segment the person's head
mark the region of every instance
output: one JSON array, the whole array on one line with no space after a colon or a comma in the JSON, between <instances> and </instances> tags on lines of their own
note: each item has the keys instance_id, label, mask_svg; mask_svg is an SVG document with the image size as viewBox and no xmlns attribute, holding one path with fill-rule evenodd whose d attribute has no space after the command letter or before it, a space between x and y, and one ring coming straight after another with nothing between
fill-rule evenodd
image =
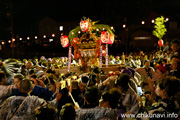
<instances>
[{"instance_id":1,"label":"person's head","mask_svg":"<svg viewBox=\"0 0 180 120\"><path fill-rule=\"evenodd\" d=\"M35 110L35 115L37 119L38 120L58 120L57 115L57 109L55 107L49 106L46 106L42 107L38 109Z\"/></svg>"},{"instance_id":2,"label":"person's head","mask_svg":"<svg viewBox=\"0 0 180 120\"><path fill-rule=\"evenodd\" d=\"M116 86L121 88L123 88L121 89L126 91L129 87L128 88L128 84L130 81L130 76L128 74L124 73L122 74L118 77L116 82Z\"/></svg>"},{"instance_id":3,"label":"person's head","mask_svg":"<svg viewBox=\"0 0 180 120\"><path fill-rule=\"evenodd\" d=\"M32 67L32 62L30 61L29 60L26 64L26 68L29 69Z\"/></svg>"},{"instance_id":4,"label":"person's head","mask_svg":"<svg viewBox=\"0 0 180 120\"><path fill-rule=\"evenodd\" d=\"M76 114L73 104L69 103L66 103L62 108L60 112L60 120L75 120Z\"/></svg>"},{"instance_id":5,"label":"person's head","mask_svg":"<svg viewBox=\"0 0 180 120\"><path fill-rule=\"evenodd\" d=\"M64 57L61 57L61 62L64 63L65 61Z\"/></svg>"},{"instance_id":6,"label":"person's head","mask_svg":"<svg viewBox=\"0 0 180 120\"><path fill-rule=\"evenodd\" d=\"M95 66L92 71L93 73L97 74L101 73L101 69L97 66Z\"/></svg>"},{"instance_id":7,"label":"person's head","mask_svg":"<svg viewBox=\"0 0 180 120\"><path fill-rule=\"evenodd\" d=\"M81 90L82 93L85 89L89 80L89 77L85 75L86 76L83 76L81 77L78 85L80 90Z\"/></svg>"},{"instance_id":8,"label":"person's head","mask_svg":"<svg viewBox=\"0 0 180 120\"><path fill-rule=\"evenodd\" d=\"M133 74L132 73L130 69L128 67L127 69L125 68L121 70L121 74L128 74L131 78Z\"/></svg>"},{"instance_id":9,"label":"person's head","mask_svg":"<svg viewBox=\"0 0 180 120\"><path fill-rule=\"evenodd\" d=\"M169 42L166 42L166 45L169 45Z\"/></svg>"},{"instance_id":10,"label":"person's head","mask_svg":"<svg viewBox=\"0 0 180 120\"><path fill-rule=\"evenodd\" d=\"M178 58L174 57L173 57L171 61L171 66L170 66L172 70L177 70L177 60L176 59Z\"/></svg>"},{"instance_id":11,"label":"person's head","mask_svg":"<svg viewBox=\"0 0 180 120\"><path fill-rule=\"evenodd\" d=\"M150 60L146 60L144 61L144 65L147 69L148 68L150 64L149 61Z\"/></svg>"},{"instance_id":12,"label":"person's head","mask_svg":"<svg viewBox=\"0 0 180 120\"><path fill-rule=\"evenodd\" d=\"M49 77L49 81L48 86L49 91L53 92L53 94L56 90L56 81L51 77Z\"/></svg>"},{"instance_id":13,"label":"person's head","mask_svg":"<svg viewBox=\"0 0 180 120\"><path fill-rule=\"evenodd\" d=\"M103 92L100 100L99 101L99 106L101 107L110 108L114 109L117 108L118 103L121 96L121 93L119 89L115 88L114 88L109 91Z\"/></svg>"},{"instance_id":14,"label":"person's head","mask_svg":"<svg viewBox=\"0 0 180 120\"><path fill-rule=\"evenodd\" d=\"M162 59L162 64L166 64L167 63L167 59Z\"/></svg>"},{"instance_id":15,"label":"person's head","mask_svg":"<svg viewBox=\"0 0 180 120\"><path fill-rule=\"evenodd\" d=\"M148 56L146 54L144 57L144 60L147 60L148 58Z\"/></svg>"},{"instance_id":16,"label":"person's head","mask_svg":"<svg viewBox=\"0 0 180 120\"><path fill-rule=\"evenodd\" d=\"M6 76L4 72L0 72L0 85L3 85L6 80Z\"/></svg>"},{"instance_id":17,"label":"person's head","mask_svg":"<svg viewBox=\"0 0 180 120\"><path fill-rule=\"evenodd\" d=\"M89 76L89 81L90 81L88 85L88 86L92 86L96 84L98 82L98 78L96 74L95 73L91 73Z\"/></svg>"},{"instance_id":18,"label":"person's head","mask_svg":"<svg viewBox=\"0 0 180 120\"><path fill-rule=\"evenodd\" d=\"M129 56L129 60L132 60L133 57L131 56Z\"/></svg>"},{"instance_id":19,"label":"person's head","mask_svg":"<svg viewBox=\"0 0 180 120\"><path fill-rule=\"evenodd\" d=\"M121 59L120 58L119 56L116 56L116 59L117 61Z\"/></svg>"},{"instance_id":20,"label":"person's head","mask_svg":"<svg viewBox=\"0 0 180 120\"><path fill-rule=\"evenodd\" d=\"M98 88L94 86L90 86L92 87L88 87L85 92L84 97L85 100L87 104L97 104L99 101L100 94Z\"/></svg>"},{"instance_id":21,"label":"person's head","mask_svg":"<svg viewBox=\"0 0 180 120\"><path fill-rule=\"evenodd\" d=\"M171 47L173 52L177 52L180 46L179 40L176 39L172 41L172 43Z\"/></svg>"},{"instance_id":22,"label":"person's head","mask_svg":"<svg viewBox=\"0 0 180 120\"><path fill-rule=\"evenodd\" d=\"M157 95L163 98L170 98L175 96L176 94L176 93L180 92L180 80L175 77L171 76L167 76L165 77L164 77L158 81L157 87L155 91Z\"/></svg>"},{"instance_id":23,"label":"person's head","mask_svg":"<svg viewBox=\"0 0 180 120\"><path fill-rule=\"evenodd\" d=\"M168 53L166 51L164 54L164 57L167 57L168 55ZM167 60L167 59L166 58L166 60Z\"/></svg>"},{"instance_id":24,"label":"person's head","mask_svg":"<svg viewBox=\"0 0 180 120\"><path fill-rule=\"evenodd\" d=\"M166 70L167 72L166 68L160 65L158 66L157 67L155 74L156 72L156 78L159 79L163 78L166 74Z\"/></svg>"},{"instance_id":25,"label":"person's head","mask_svg":"<svg viewBox=\"0 0 180 120\"><path fill-rule=\"evenodd\" d=\"M32 81L26 78L24 79L20 82L20 91L26 93L30 93L32 89Z\"/></svg>"},{"instance_id":26,"label":"person's head","mask_svg":"<svg viewBox=\"0 0 180 120\"><path fill-rule=\"evenodd\" d=\"M136 55L135 59L137 60L140 59L140 56Z\"/></svg>"},{"instance_id":27,"label":"person's head","mask_svg":"<svg viewBox=\"0 0 180 120\"><path fill-rule=\"evenodd\" d=\"M21 74L16 74L14 77L13 81L15 85L19 88L20 88L20 84L21 82L24 78L25 77Z\"/></svg>"}]
</instances>

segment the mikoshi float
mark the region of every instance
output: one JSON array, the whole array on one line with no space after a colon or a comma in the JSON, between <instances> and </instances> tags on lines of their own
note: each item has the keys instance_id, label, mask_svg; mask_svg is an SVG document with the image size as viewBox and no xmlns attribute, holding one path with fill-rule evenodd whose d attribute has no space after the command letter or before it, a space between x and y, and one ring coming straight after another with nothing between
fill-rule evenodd
<instances>
[{"instance_id":1,"label":"mikoshi float","mask_svg":"<svg viewBox=\"0 0 180 120\"><path fill-rule=\"evenodd\" d=\"M80 64L83 66L91 65L95 65L101 67L102 65L102 56L105 52L106 62L107 67L108 65L108 44L113 44L114 42L114 29L111 27L107 25L101 24L95 24L99 21L91 21L91 19L83 17L81 21L79 26L75 28L70 31L68 36L64 35L61 36L61 43L62 47L68 47L69 45L68 62L68 72L70 69L71 64L71 60L72 46L74 49L74 59L78 59ZM102 44L106 45L105 50L102 49Z\"/></svg>"}]
</instances>

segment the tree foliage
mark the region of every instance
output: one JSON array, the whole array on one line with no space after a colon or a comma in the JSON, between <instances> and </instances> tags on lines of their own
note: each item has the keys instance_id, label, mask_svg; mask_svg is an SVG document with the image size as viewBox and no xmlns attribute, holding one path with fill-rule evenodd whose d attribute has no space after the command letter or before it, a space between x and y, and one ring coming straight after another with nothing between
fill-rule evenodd
<instances>
[{"instance_id":1,"label":"tree foliage","mask_svg":"<svg viewBox=\"0 0 180 120\"><path fill-rule=\"evenodd\" d=\"M153 35L154 35L160 39L158 40L162 39L162 37L166 34L167 30L165 27L165 24L163 23L167 22L162 15L161 17L157 17L155 20L155 27L154 25L155 30L153 30Z\"/></svg>"}]
</instances>

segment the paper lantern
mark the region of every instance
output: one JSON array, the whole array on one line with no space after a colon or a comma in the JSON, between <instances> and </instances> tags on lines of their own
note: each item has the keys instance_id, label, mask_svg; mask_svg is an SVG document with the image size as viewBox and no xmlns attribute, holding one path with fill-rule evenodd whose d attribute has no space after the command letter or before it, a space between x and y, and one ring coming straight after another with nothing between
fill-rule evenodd
<instances>
[{"instance_id":1,"label":"paper lantern","mask_svg":"<svg viewBox=\"0 0 180 120\"><path fill-rule=\"evenodd\" d=\"M62 47L68 47L69 45L69 41L68 36L65 35L61 36L61 37L60 41L61 39L61 43Z\"/></svg>"},{"instance_id":2,"label":"paper lantern","mask_svg":"<svg viewBox=\"0 0 180 120\"><path fill-rule=\"evenodd\" d=\"M163 46L163 40L159 40L158 43L159 46Z\"/></svg>"},{"instance_id":3,"label":"paper lantern","mask_svg":"<svg viewBox=\"0 0 180 120\"><path fill-rule=\"evenodd\" d=\"M113 44L114 42L114 36L115 35L111 34L110 33L109 38L108 44Z\"/></svg>"},{"instance_id":4,"label":"paper lantern","mask_svg":"<svg viewBox=\"0 0 180 120\"><path fill-rule=\"evenodd\" d=\"M88 26L89 28L88 21L84 20L83 19L80 23L80 27L82 31L83 32L89 31L88 30Z\"/></svg>"},{"instance_id":5,"label":"paper lantern","mask_svg":"<svg viewBox=\"0 0 180 120\"><path fill-rule=\"evenodd\" d=\"M101 42L104 43L108 43L109 39L109 35L108 31L103 31L101 34Z\"/></svg>"}]
</instances>

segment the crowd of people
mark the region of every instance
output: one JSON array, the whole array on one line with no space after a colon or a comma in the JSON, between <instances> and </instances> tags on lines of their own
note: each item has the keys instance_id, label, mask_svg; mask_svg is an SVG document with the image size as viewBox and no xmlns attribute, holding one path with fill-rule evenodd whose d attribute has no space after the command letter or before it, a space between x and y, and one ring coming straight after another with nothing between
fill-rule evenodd
<instances>
[{"instance_id":1,"label":"crowd of people","mask_svg":"<svg viewBox=\"0 0 180 120\"><path fill-rule=\"evenodd\" d=\"M77 120L108 120L141 119L156 119L158 118L179 119L180 109L179 105L180 101L179 94L180 96L180 45L179 40L175 39L171 44L167 43L162 49L163 50L145 52L141 51L132 53L128 55L123 54L120 56L109 56L109 65L115 65L120 66L118 71L110 71L107 73L97 66L93 66L89 72L81 71L73 72L59 73L58 71L68 65L68 58L64 57L58 58L50 58L46 59L43 55L40 59L36 58L27 60L9 59L1 60L0 65L0 120ZM78 61L72 59L71 66L80 66ZM103 80L102 76L107 76Z\"/></svg>"}]
</instances>

